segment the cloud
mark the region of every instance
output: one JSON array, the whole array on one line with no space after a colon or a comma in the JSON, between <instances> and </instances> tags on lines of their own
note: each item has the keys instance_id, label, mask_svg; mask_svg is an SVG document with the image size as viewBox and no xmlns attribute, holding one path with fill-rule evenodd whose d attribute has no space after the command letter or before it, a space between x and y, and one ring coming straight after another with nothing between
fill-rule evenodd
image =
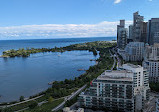
<instances>
[{"instance_id":1,"label":"cloud","mask_svg":"<svg viewBox=\"0 0 159 112\"><path fill-rule=\"evenodd\" d=\"M121 2L123 0L115 0L114 3L117 4Z\"/></svg>"},{"instance_id":2,"label":"cloud","mask_svg":"<svg viewBox=\"0 0 159 112\"><path fill-rule=\"evenodd\" d=\"M14 38L18 39L25 38L40 38L38 37L44 38L49 37L47 38L68 37L101 37L112 36L116 36L116 28L119 23L118 21L116 22L112 22L105 21L95 24L52 24L34 25L30 25L14 26L4 27L0 27L0 39L6 39L4 38L10 39L14 39ZM132 21L126 21L126 25L128 26L128 24L132 24Z\"/></svg>"}]
</instances>

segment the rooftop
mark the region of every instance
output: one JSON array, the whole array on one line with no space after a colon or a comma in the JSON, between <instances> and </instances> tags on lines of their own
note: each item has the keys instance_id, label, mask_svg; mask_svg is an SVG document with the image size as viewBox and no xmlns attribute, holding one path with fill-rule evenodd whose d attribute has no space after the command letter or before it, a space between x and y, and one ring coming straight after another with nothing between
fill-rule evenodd
<instances>
[{"instance_id":1,"label":"rooftop","mask_svg":"<svg viewBox=\"0 0 159 112\"><path fill-rule=\"evenodd\" d=\"M109 80L124 81L133 81L133 73L131 71L125 70L117 70L115 71L106 71L99 76L98 75L97 80Z\"/></svg>"},{"instance_id":2,"label":"rooftop","mask_svg":"<svg viewBox=\"0 0 159 112\"><path fill-rule=\"evenodd\" d=\"M136 65L128 63L123 65L128 66L129 66L133 68L141 68L141 65Z\"/></svg>"}]
</instances>

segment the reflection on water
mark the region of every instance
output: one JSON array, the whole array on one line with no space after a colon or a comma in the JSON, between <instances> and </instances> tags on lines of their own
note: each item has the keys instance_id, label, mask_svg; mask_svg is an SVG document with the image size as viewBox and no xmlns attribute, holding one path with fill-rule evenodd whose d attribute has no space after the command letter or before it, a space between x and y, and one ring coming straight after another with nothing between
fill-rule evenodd
<instances>
[{"instance_id":1,"label":"reflection on water","mask_svg":"<svg viewBox=\"0 0 159 112\"><path fill-rule=\"evenodd\" d=\"M95 64L95 62L94 61L90 61L90 59L95 59L99 57L93 57L93 53L86 51L71 51L69 52L65 52L60 54L58 53L40 53L34 54L27 58L18 57L14 58L0 58L0 94L2 97L0 98L0 102L17 100L22 95L26 97L33 95L48 88L48 82L50 82L56 80L63 80L66 78L73 78L78 76L85 72L83 71L77 71L77 69L88 69L89 67L90 66ZM66 46L72 44L88 42L95 41L106 41L116 39L111 37L110 38L106 37L107 38L93 38L61 39L50 39L28 40L0 40L0 55L1 55L3 51L12 49L27 48L27 47L34 48L46 48L50 47L51 48L56 46L59 47Z\"/></svg>"},{"instance_id":2,"label":"reflection on water","mask_svg":"<svg viewBox=\"0 0 159 112\"><path fill-rule=\"evenodd\" d=\"M71 79L80 75L85 72L83 71L77 71L77 69L88 69L89 67L90 66L95 64L95 62L94 61L90 61L90 59L94 59L98 58L98 56L96 57L92 55L94 54L88 51L69 51L62 53L58 57L59 53L42 53L34 54L27 58L18 57L14 58L0 58L0 94L2 97L0 98L0 102L7 101L17 100L22 95L27 97L31 95L33 95L48 88L48 82L50 82L56 80L63 80L66 78L71 78Z\"/></svg>"}]
</instances>

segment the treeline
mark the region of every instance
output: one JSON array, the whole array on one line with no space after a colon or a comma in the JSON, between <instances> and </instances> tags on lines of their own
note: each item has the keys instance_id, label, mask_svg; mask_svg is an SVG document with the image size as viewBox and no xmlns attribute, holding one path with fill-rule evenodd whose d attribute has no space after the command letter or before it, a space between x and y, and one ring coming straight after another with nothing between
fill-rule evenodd
<instances>
[{"instance_id":1,"label":"treeline","mask_svg":"<svg viewBox=\"0 0 159 112\"><path fill-rule=\"evenodd\" d=\"M159 92L159 83L150 83L150 88L152 91Z\"/></svg>"},{"instance_id":2,"label":"treeline","mask_svg":"<svg viewBox=\"0 0 159 112\"><path fill-rule=\"evenodd\" d=\"M81 44L76 44L64 47L60 47L48 48L25 48L27 49L21 48L17 50L12 49L7 51L4 51L2 57L26 57L30 56L30 54L38 53L51 52L62 52L76 50L88 50L92 52L93 52L94 55L97 55L97 48L110 47L115 45L117 43L112 43L104 41L98 41L94 42L89 42Z\"/></svg>"}]
</instances>

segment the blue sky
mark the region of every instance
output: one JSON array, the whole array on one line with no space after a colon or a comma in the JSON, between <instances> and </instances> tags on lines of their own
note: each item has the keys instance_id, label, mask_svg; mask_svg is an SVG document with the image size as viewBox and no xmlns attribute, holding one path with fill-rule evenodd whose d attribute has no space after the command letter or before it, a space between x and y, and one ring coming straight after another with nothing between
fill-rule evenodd
<instances>
[{"instance_id":1,"label":"blue sky","mask_svg":"<svg viewBox=\"0 0 159 112\"><path fill-rule=\"evenodd\" d=\"M10 39L33 38L46 38L77 37L82 37L115 36L116 34L116 26L120 19L126 19L127 24L131 24L133 16L132 17L133 12L138 11L144 16L146 21L153 17L159 17L159 12L158 14L159 9L158 4L159 4L159 0L0 0L0 39Z\"/></svg>"}]
</instances>

